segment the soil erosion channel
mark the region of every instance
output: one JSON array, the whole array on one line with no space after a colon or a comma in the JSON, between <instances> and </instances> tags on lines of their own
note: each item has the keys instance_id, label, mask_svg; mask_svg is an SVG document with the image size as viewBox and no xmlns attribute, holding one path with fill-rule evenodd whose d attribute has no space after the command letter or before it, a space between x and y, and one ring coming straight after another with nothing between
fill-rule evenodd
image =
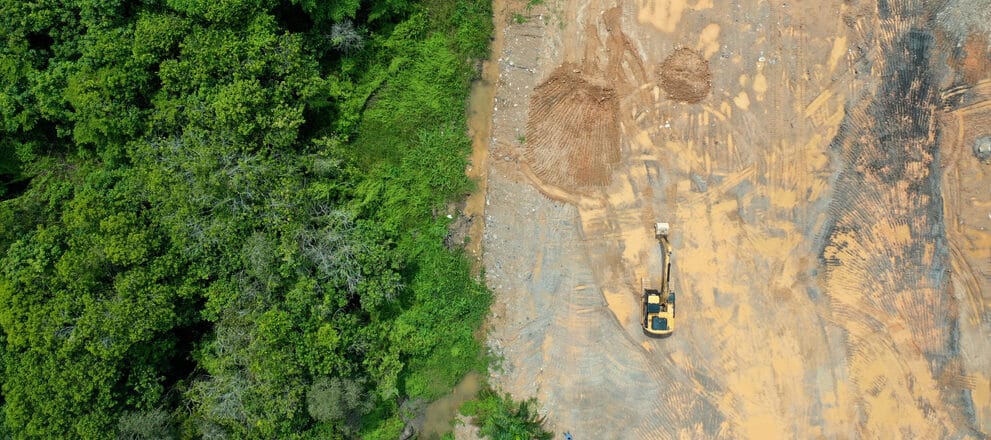
<instances>
[{"instance_id":1,"label":"soil erosion channel","mask_svg":"<svg viewBox=\"0 0 991 440\"><path fill-rule=\"evenodd\" d=\"M933 6L916 1L854 1L790 2L687 0L612 2L592 0L548 1L541 5L513 1L495 16L501 47L485 173L483 260L488 284L497 292L487 342L505 361L492 380L518 397L537 396L554 431L568 430L578 438L778 438L853 437L984 438L991 429L990 349L987 335L991 332L991 166L981 160L980 143L991 134L991 60L986 32L959 10L983 11L981 2L961 0ZM659 249L650 232L654 221L670 222L675 251L673 280L680 301L675 334L667 339L648 339L639 328L641 283L655 275Z\"/></svg>"}]
</instances>

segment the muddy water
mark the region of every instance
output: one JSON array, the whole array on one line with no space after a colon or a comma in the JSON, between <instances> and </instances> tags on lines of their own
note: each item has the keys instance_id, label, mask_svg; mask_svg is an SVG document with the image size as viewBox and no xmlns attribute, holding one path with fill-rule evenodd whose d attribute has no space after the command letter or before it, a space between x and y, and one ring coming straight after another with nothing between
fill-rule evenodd
<instances>
[{"instance_id":1,"label":"muddy water","mask_svg":"<svg viewBox=\"0 0 991 440\"><path fill-rule=\"evenodd\" d=\"M467 120L469 133L472 138L473 151L466 172L467 176L478 184L475 191L467 198L464 215L473 219L469 231L470 240L466 247L468 254L472 256L476 270L480 268L484 222L484 214L487 184L487 164L492 124L495 91L499 76L498 58L503 46L503 37L498 25L499 20L506 18L506 0L493 0L493 21L497 24L490 47L489 59L483 62L481 78L472 85L469 99Z\"/></svg>"},{"instance_id":2,"label":"muddy water","mask_svg":"<svg viewBox=\"0 0 991 440\"><path fill-rule=\"evenodd\" d=\"M506 0L493 0L493 21L497 23L491 43L489 59L483 62L482 67L481 78L472 84L468 103L467 120L469 134L472 138L473 148L469 164L466 168L466 175L477 184L475 191L467 198L463 214L473 219L469 232L470 240L465 249L471 257L476 271L481 268L482 245L487 182L487 165L495 92L499 75L498 54L502 52L503 38L498 26L499 20L506 18ZM477 394L482 384L482 376L475 372L469 372L454 389L451 393L431 403L426 409L424 424L419 438L425 439L438 438L452 430L452 422L457 415L458 408Z\"/></svg>"},{"instance_id":3,"label":"muddy water","mask_svg":"<svg viewBox=\"0 0 991 440\"><path fill-rule=\"evenodd\" d=\"M457 411L462 404L471 399L478 393L482 384L481 375L473 371L467 374L455 387L451 393L433 402L427 407L424 424L419 438L427 440L439 438L445 434L452 431L452 422L457 415Z\"/></svg>"}]
</instances>

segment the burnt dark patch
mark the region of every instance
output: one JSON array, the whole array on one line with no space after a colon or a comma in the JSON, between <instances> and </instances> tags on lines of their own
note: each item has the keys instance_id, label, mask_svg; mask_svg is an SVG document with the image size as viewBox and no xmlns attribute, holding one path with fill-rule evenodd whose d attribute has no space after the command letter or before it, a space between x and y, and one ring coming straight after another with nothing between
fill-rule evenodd
<instances>
[{"instance_id":1,"label":"burnt dark patch","mask_svg":"<svg viewBox=\"0 0 991 440\"><path fill-rule=\"evenodd\" d=\"M951 298L922 296L922 292L946 292L948 281L949 255L944 226L937 113L944 107L939 88L941 75L940 64L936 59L937 39L929 29L918 27L891 38L883 33L876 34L874 44L881 49L880 54L872 59L873 70L880 73L880 83L873 97L851 105L831 147L844 165L836 180L834 197L828 209L830 218L820 236L819 263L825 272L842 271L847 264L854 263L871 267L870 283L877 283L878 289L864 292L865 299L893 316L904 313L901 304L928 303L930 312L923 327L937 329L937 344L929 346L925 353L935 375L947 368L947 356L953 356L957 349L947 326L952 326ZM873 226L879 223L908 228L910 240L891 250L885 237L874 237ZM865 243L864 249L875 249L880 255L858 255L869 262L845 261L845 245L852 242ZM883 0L878 2L878 14L882 20L892 15L891 6ZM929 337L919 333L920 342Z\"/></svg>"}]
</instances>

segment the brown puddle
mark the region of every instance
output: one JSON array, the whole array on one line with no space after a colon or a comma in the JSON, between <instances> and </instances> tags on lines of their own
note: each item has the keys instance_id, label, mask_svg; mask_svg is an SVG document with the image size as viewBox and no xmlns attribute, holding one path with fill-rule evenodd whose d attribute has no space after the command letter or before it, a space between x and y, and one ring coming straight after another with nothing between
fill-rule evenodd
<instances>
[{"instance_id":1,"label":"brown puddle","mask_svg":"<svg viewBox=\"0 0 991 440\"><path fill-rule=\"evenodd\" d=\"M418 438L428 440L442 437L445 434L452 431L453 426L452 422L457 415L459 407L467 401L475 397L481 388L483 382L480 374L473 371L467 374L455 387L451 393L431 403L427 408L425 414L425 419L422 429Z\"/></svg>"},{"instance_id":2,"label":"brown puddle","mask_svg":"<svg viewBox=\"0 0 991 440\"><path fill-rule=\"evenodd\" d=\"M465 174L477 184L475 190L467 197L463 215L472 219L468 235L470 239L465 248L470 256L476 273L481 269L482 245L484 229L484 216L486 200L488 151L491 132L495 90L499 75L498 55L502 50L503 38L497 25L494 30L494 38L490 45L489 59L483 62L481 77L473 83L470 91L467 114L468 133L472 138L473 149ZM427 439L439 438L452 430L454 420L461 405L475 396L481 388L483 381L479 373L472 371L465 375L450 393L431 403L425 410L424 423L418 438ZM493 0L493 20L506 16L506 0Z\"/></svg>"},{"instance_id":3,"label":"brown puddle","mask_svg":"<svg viewBox=\"0 0 991 440\"><path fill-rule=\"evenodd\" d=\"M482 67L481 78L472 84L469 98L467 123L469 133L472 138L473 150L466 171L467 176L478 184L475 190L467 199L464 211L465 216L473 220L468 233L469 241L465 248L467 252L472 258L475 271L478 272L481 266L482 246L487 183L487 163L492 124L495 90L499 75L498 54L502 52L503 38L497 26L494 30L494 37L490 45L489 59L483 62ZM493 0L493 20L505 16L506 5L504 0Z\"/></svg>"}]
</instances>

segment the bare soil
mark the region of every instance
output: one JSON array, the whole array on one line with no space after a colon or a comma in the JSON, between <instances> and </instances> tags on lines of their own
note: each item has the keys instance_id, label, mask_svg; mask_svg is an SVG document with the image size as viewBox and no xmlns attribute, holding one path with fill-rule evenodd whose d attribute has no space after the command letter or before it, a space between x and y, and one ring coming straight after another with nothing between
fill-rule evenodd
<instances>
[{"instance_id":1,"label":"bare soil","mask_svg":"<svg viewBox=\"0 0 991 440\"><path fill-rule=\"evenodd\" d=\"M975 143L991 134L991 49L988 45L987 1L922 2L706 0L549 0L533 8L521 0L497 8L497 76L490 118L472 168L484 179L471 228L479 234L487 282L497 295L488 326L488 344L504 361L491 380L519 398L537 396L554 432L570 431L576 438L988 438L991 428L991 169L974 154ZM658 220L672 224L675 287L680 301L675 334L668 339L648 339L639 328L641 280L657 274L660 258L650 227Z\"/></svg>"}]
</instances>

